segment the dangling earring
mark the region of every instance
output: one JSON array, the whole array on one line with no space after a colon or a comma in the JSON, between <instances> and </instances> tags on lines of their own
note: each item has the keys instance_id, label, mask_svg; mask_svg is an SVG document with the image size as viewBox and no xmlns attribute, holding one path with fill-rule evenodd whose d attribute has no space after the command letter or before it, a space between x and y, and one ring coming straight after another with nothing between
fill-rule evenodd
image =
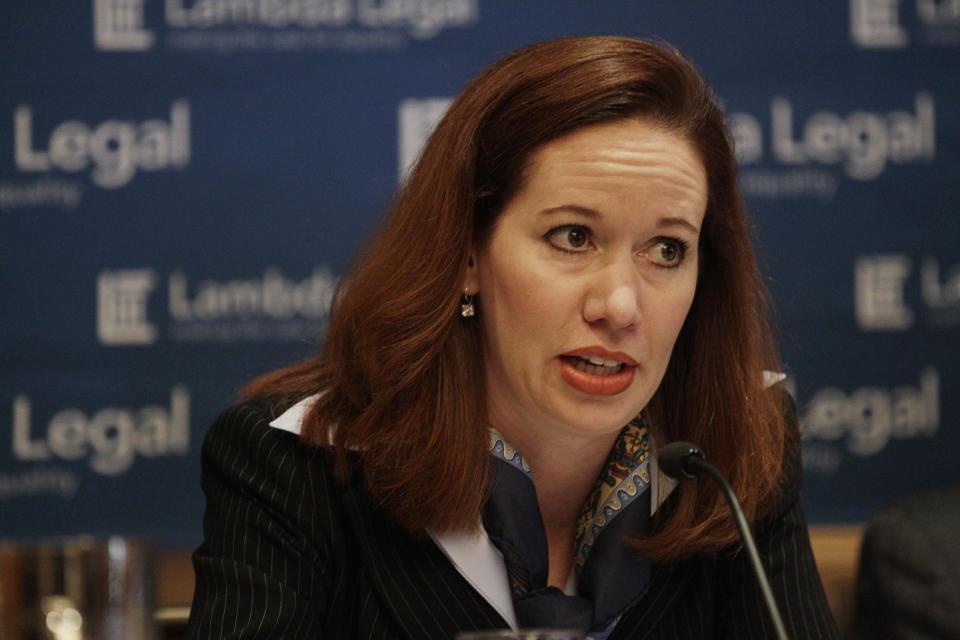
<instances>
[{"instance_id":1,"label":"dangling earring","mask_svg":"<svg viewBox=\"0 0 960 640\"><path fill-rule=\"evenodd\" d=\"M466 289L465 289L461 299L460 314L462 318L471 318L475 316L476 310L473 301L473 296L467 293Z\"/></svg>"}]
</instances>

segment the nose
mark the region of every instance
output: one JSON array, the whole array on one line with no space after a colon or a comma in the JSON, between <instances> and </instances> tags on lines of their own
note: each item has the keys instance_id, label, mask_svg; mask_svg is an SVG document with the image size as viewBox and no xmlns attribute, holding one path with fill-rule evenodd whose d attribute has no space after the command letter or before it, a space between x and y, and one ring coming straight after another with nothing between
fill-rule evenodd
<instances>
[{"instance_id":1,"label":"nose","mask_svg":"<svg viewBox=\"0 0 960 640\"><path fill-rule=\"evenodd\" d=\"M638 292L638 276L632 258L613 260L595 273L585 301L583 315L586 321L592 323L606 321L612 328L621 329L632 327L639 321Z\"/></svg>"}]
</instances>

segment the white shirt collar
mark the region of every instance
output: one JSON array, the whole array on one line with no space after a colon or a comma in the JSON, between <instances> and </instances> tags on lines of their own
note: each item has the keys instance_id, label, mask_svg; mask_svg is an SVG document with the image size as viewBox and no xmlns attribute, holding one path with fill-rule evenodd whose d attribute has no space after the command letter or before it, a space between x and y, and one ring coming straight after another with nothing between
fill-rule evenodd
<instances>
[{"instance_id":1,"label":"white shirt collar","mask_svg":"<svg viewBox=\"0 0 960 640\"><path fill-rule=\"evenodd\" d=\"M320 394L314 394L298 402L290 407L282 414L269 423L270 426L296 435L300 435L304 416L309 409L315 402Z\"/></svg>"}]
</instances>

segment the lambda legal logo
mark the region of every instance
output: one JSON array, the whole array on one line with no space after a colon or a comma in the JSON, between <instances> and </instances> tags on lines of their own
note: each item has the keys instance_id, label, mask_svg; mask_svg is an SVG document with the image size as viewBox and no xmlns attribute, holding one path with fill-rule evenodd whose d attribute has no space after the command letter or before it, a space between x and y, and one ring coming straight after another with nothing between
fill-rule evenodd
<instances>
[{"instance_id":1,"label":"lambda legal logo","mask_svg":"<svg viewBox=\"0 0 960 640\"><path fill-rule=\"evenodd\" d=\"M920 261L916 277L913 277L914 265L910 257L904 254L859 256L854 266L855 308L858 325L865 330L906 330L918 323L941 330L960 327L960 264L946 264L937 256L927 255ZM913 301L912 306L906 303L906 294L908 287Z\"/></svg>"},{"instance_id":2,"label":"lambda legal logo","mask_svg":"<svg viewBox=\"0 0 960 640\"><path fill-rule=\"evenodd\" d=\"M106 271L99 273L97 284L97 332L100 343L108 345L143 345L153 343L157 338L157 328L148 321L147 314L149 295L156 283L156 276L153 271L146 269L134 270Z\"/></svg>"},{"instance_id":3,"label":"lambda legal logo","mask_svg":"<svg viewBox=\"0 0 960 640\"><path fill-rule=\"evenodd\" d=\"M960 45L960 0L916 0L906 3L905 16L901 14L901 0L849 0L849 31L852 42L858 47L866 49L894 49L907 47L912 40L929 46L954 47Z\"/></svg>"},{"instance_id":4,"label":"lambda legal logo","mask_svg":"<svg viewBox=\"0 0 960 640\"><path fill-rule=\"evenodd\" d=\"M99 271L96 282L96 330L99 343L108 346L140 346L156 344L160 339L184 343L295 340L313 339L324 331L338 280L327 266L317 265L309 275L299 278L288 277L276 266L266 265L260 276L222 280L207 278L192 282L183 271L177 270L163 277L157 270L147 268ZM150 304L157 288L166 289L165 304ZM157 315L152 323L149 318L150 308Z\"/></svg>"},{"instance_id":5,"label":"lambda legal logo","mask_svg":"<svg viewBox=\"0 0 960 640\"><path fill-rule=\"evenodd\" d=\"M94 38L96 47L101 50L126 51L141 51L149 49L154 45L155 35L144 28L144 8L145 0L94 0Z\"/></svg>"}]
</instances>

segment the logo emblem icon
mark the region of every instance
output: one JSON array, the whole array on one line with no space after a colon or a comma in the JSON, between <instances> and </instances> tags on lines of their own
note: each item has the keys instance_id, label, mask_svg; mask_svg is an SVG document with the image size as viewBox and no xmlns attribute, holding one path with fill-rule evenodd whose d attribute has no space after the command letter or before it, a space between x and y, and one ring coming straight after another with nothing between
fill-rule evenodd
<instances>
[{"instance_id":1,"label":"logo emblem icon","mask_svg":"<svg viewBox=\"0 0 960 640\"><path fill-rule=\"evenodd\" d=\"M144 27L144 8L145 0L94 0L94 39L96 48L102 50L125 51L143 51L149 49L154 45L155 35Z\"/></svg>"},{"instance_id":2,"label":"logo emblem icon","mask_svg":"<svg viewBox=\"0 0 960 640\"><path fill-rule=\"evenodd\" d=\"M911 271L911 262L907 256L896 254L892 255L878 255L858 258L855 265L855 305L857 321L861 328L868 330L903 330L910 327L914 318L913 311L907 307L904 301L904 284Z\"/></svg>"},{"instance_id":3,"label":"logo emblem icon","mask_svg":"<svg viewBox=\"0 0 960 640\"><path fill-rule=\"evenodd\" d=\"M901 25L899 21L899 0L850 0L850 35L853 42L861 48L902 48L908 44L908 33Z\"/></svg>"},{"instance_id":4,"label":"logo emblem icon","mask_svg":"<svg viewBox=\"0 0 960 640\"><path fill-rule=\"evenodd\" d=\"M398 111L398 177L401 182L417 159L427 139L440 121L452 102L451 98L440 97L419 99L413 98L404 100L399 106Z\"/></svg>"},{"instance_id":5,"label":"logo emblem icon","mask_svg":"<svg viewBox=\"0 0 960 640\"><path fill-rule=\"evenodd\" d=\"M149 295L157 282L153 270L136 270L106 271L99 274L97 284L97 335L101 343L107 345L142 345L154 343L157 338L157 328L148 321L147 310Z\"/></svg>"}]
</instances>

